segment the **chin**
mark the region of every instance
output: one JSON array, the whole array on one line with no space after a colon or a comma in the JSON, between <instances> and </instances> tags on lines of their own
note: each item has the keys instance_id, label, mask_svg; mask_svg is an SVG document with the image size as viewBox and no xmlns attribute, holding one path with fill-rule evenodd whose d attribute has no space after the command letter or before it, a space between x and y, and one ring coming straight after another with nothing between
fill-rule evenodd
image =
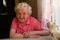
<instances>
[{"instance_id":1,"label":"chin","mask_svg":"<svg viewBox=\"0 0 60 40\"><path fill-rule=\"evenodd\" d=\"M26 21L21 21L19 22L24 23Z\"/></svg>"},{"instance_id":2,"label":"chin","mask_svg":"<svg viewBox=\"0 0 60 40\"><path fill-rule=\"evenodd\" d=\"M24 21L19 21L22 23L24 23Z\"/></svg>"}]
</instances>

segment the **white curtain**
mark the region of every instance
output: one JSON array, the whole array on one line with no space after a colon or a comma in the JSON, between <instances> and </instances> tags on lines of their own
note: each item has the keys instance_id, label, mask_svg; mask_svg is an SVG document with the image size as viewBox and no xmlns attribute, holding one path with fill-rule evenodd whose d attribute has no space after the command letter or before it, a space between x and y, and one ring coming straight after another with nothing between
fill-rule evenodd
<instances>
[{"instance_id":1,"label":"white curtain","mask_svg":"<svg viewBox=\"0 0 60 40\"><path fill-rule=\"evenodd\" d=\"M53 5L52 3L54 11L53 14L54 12L54 18L56 21L56 25L59 25L60 27L60 0L53 0Z\"/></svg>"},{"instance_id":2,"label":"white curtain","mask_svg":"<svg viewBox=\"0 0 60 40\"><path fill-rule=\"evenodd\" d=\"M60 0L42 0L42 22L45 27L48 21L49 22L51 23L56 22L57 25L60 25Z\"/></svg>"},{"instance_id":3,"label":"white curtain","mask_svg":"<svg viewBox=\"0 0 60 40\"><path fill-rule=\"evenodd\" d=\"M52 20L52 10L53 12L52 7L52 1L50 0L42 0L42 24L46 27L47 26L47 22L51 22Z\"/></svg>"}]
</instances>

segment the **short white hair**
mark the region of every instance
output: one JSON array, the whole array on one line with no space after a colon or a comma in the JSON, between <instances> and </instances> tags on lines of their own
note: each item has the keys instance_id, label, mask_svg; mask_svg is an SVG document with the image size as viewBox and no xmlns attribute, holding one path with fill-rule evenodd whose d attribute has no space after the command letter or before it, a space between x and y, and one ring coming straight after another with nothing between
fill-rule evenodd
<instances>
[{"instance_id":1,"label":"short white hair","mask_svg":"<svg viewBox=\"0 0 60 40\"><path fill-rule=\"evenodd\" d=\"M23 3L19 3L19 4L15 6L15 13L17 9L20 8L27 7L28 9L29 14L32 14L32 7L28 4L25 2L21 2Z\"/></svg>"}]
</instances>

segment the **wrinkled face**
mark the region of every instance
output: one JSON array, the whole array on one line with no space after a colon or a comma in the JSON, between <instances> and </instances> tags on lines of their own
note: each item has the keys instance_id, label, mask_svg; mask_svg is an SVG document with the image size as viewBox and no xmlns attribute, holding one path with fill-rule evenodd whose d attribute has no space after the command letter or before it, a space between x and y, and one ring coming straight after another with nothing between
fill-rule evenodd
<instances>
[{"instance_id":1,"label":"wrinkled face","mask_svg":"<svg viewBox=\"0 0 60 40\"><path fill-rule=\"evenodd\" d=\"M28 9L26 7L22 7L24 8L17 9L16 14L17 19L18 17L19 22L23 23L26 22L26 21L29 16Z\"/></svg>"}]
</instances>

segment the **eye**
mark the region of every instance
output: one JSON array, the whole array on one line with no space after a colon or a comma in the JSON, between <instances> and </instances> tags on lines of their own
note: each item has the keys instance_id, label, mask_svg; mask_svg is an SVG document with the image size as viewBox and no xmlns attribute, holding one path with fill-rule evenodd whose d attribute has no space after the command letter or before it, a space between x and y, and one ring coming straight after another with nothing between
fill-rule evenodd
<instances>
[{"instance_id":1,"label":"eye","mask_svg":"<svg viewBox=\"0 0 60 40\"><path fill-rule=\"evenodd\" d=\"M17 13L17 15L21 15L21 13Z\"/></svg>"}]
</instances>

